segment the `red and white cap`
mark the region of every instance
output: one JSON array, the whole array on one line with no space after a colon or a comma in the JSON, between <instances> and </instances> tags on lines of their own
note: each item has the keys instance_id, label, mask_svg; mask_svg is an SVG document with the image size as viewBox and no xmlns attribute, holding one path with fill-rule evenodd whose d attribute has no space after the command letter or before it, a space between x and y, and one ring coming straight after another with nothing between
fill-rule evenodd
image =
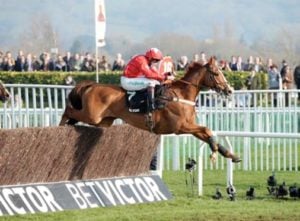
<instances>
[{"instance_id":1,"label":"red and white cap","mask_svg":"<svg viewBox=\"0 0 300 221\"><path fill-rule=\"evenodd\" d=\"M163 54L162 53L159 49L155 48L151 48L146 52L145 56L150 60L161 60L163 58Z\"/></svg>"}]
</instances>

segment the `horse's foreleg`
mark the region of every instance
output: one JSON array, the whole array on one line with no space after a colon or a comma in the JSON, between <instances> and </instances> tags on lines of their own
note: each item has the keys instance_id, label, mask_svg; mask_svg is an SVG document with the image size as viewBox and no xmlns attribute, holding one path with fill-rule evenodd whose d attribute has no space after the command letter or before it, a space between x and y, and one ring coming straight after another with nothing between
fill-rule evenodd
<instances>
[{"instance_id":1,"label":"horse's foreleg","mask_svg":"<svg viewBox=\"0 0 300 221\"><path fill-rule=\"evenodd\" d=\"M214 152L218 150L218 146L215 137L210 129L206 127L197 125L187 125L189 126L184 126L180 128L179 134L184 133L192 134L193 135L199 139L209 144L212 151Z\"/></svg>"},{"instance_id":2,"label":"horse's foreleg","mask_svg":"<svg viewBox=\"0 0 300 221\"><path fill-rule=\"evenodd\" d=\"M232 162L237 163L241 161L240 157L238 156L237 156L229 150L222 145L218 143L217 146L218 144L218 151L223 157L232 159Z\"/></svg>"},{"instance_id":3,"label":"horse's foreleg","mask_svg":"<svg viewBox=\"0 0 300 221\"><path fill-rule=\"evenodd\" d=\"M231 158L233 162L239 162L241 161L239 157L234 155L234 154L222 145L217 142L215 137L210 129L206 127L195 125L190 126L181 128L180 133L188 133L192 134L199 139L209 144L211 151L212 149L211 159L214 161L216 158L216 152L218 151L223 157L227 158Z\"/></svg>"}]
</instances>

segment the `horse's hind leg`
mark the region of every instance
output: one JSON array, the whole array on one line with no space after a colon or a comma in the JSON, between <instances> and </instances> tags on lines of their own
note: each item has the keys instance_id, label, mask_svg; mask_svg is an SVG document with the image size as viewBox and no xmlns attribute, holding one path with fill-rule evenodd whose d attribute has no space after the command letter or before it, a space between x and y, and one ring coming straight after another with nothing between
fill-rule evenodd
<instances>
[{"instance_id":1,"label":"horse's hind leg","mask_svg":"<svg viewBox=\"0 0 300 221\"><path fill-rule=\"evenodd\" d=\"M59 124L59 126L63 126L67 124L69 119L68 114L67 116L66 109L62 116L61 120Z\"/></svg>"},{"instance_id":2,"label":"horse's hind leg","mask_svg":"<svg viewBox=\"0 0 300 221\"><path fill-rule=\"evenodd\" d=\"M76 125L74 124L78 123L78 121L74 119L70 118L67 122L68 125Z\"/></svg>"},{"instance_id":3,"label":"horse's hind leg","mask_svg":"<svg viewBox=\"0 0 300 221\"><path fill-rule=\"evenodd\" d=\"M107 117L103 118L103 120L98 124L94 126L101 127L110 127L113 123L116 118L114 117Z\"/></svg>"},{"instance_id":4,"label":"horse's hind leg","mask_svg":"<svg viewBox=\"0 0 300 221\"><path fill-rule=\"evenodd\" d=\"M59 126L63 126L67 124L70 125L75 125L78 121L76 119L72 118L69 117L68 112L69 108L67 106L62 116L61 120L59 124Z\"/></svg>"},{"instance_id":5,"label":"horse's hind leg","mask_svg":"<svg viewBox=\"0 0 300 221\"><path fill-rule=\"evenodd\" d=\"M102 120L101 116L100 118L101 113L100 110L95 111L97 110L90 108L86 109L82 108L83 109L78 110L70 106L67 106L62 120L74 119L75 120L78 122L81 122L92 125L96 125L100 123Z\"/></svg>"}]
</instances>

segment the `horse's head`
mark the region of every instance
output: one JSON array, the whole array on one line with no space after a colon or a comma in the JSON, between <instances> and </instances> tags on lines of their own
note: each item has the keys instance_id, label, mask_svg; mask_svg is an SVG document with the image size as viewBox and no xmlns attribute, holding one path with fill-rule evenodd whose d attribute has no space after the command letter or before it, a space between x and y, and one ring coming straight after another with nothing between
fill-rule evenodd
<instances>
[{"instance_id":1,"label":"horse's head","mask_svg":"<svg viewBox=\"0 0 300 221\"><path fill-rule=\"evenodd\" d=\"M232 89L228 83L222 71L218 67L216 59L213 57L211 57L208 62L204 67L206 71L205 72L203 79L201 83L201 86L207 87L214 90L218 93L223 93L221 94L229 95L232 93Z\"/></svg>"},{"instance_id":2,"label":"horse's head","mask_svg":"<svg viewBox=\"0 0 300 221\"><path fill-rule=\"evenodd\" d=\"M1 80L0 82L0 100L3 102L7 101L10 97L10 94L3 84Z\"/></svg>"},{"instance_id":3,"label":"horse's head","mask_svg":"<svg viewBox=\"0 0 300 221\"><path fill-rule=\"evenodd\" d=\"M221 93L226 95L230 95L232 93L232 89L229 85L222 71L218 67L216 59L213 57L211 57L208 63L204 65L200 64L201 63L195 62L191 63L188 68L186 73L183 78L178 81L183 82L192 85L198 89L197 94L201 88L209 88L216 91L216 92Z\"/></svg>"}]
</instances>

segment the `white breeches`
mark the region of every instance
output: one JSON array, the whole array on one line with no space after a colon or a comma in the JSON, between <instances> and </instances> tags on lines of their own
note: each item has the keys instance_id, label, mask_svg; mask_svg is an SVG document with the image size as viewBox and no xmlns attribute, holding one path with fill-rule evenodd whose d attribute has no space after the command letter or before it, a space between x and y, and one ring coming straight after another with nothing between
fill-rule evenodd
<instances>
[{"instance_id":1,"label":"white breeches","mask_svg":"<svg viewBox=\"0 0 300 221\"><path fill-rule=\"evenodd\" d=\"M121 77L121 85L125 90L134 91L135 91L147 88L149 86L155 87L153 86L158 85L161 83L158 81L153 79L149 79L144 77L134 78L129 78L122 76Z\"/></svg>"}]
</instances>

